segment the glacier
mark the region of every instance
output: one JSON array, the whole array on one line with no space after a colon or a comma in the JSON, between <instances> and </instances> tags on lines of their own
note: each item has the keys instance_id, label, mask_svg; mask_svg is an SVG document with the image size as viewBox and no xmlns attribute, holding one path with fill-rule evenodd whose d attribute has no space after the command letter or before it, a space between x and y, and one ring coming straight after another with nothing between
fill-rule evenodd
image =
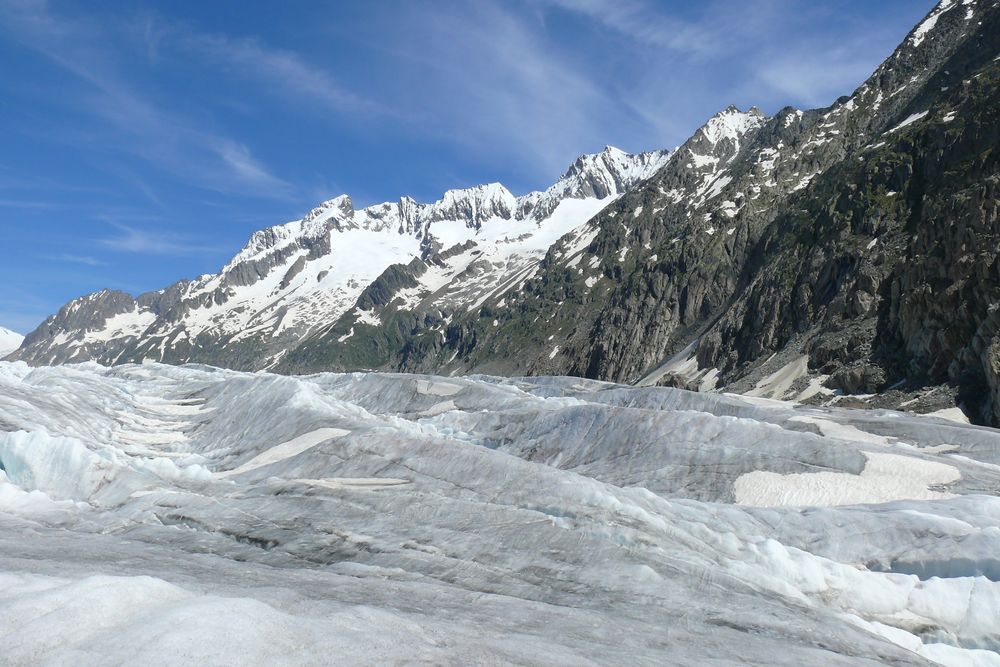
<instances>
[{"instance_id":1,"label":"glacier","mask_svg":"<svg viewBox=\"0 0 1000 667\"><path fill-rule=\"evenodd\" d=\"M887 411L813 407L757 397L694 393L666 387L634 387L575 378L442 377L371 373L283 376L194 366L86 364L32 368L21 362L0 362L0 616L6 665L144 664L507 664L530 665L795 664L1000 665L1000 432L938 418Z\"/></svg>"}]
</instances>

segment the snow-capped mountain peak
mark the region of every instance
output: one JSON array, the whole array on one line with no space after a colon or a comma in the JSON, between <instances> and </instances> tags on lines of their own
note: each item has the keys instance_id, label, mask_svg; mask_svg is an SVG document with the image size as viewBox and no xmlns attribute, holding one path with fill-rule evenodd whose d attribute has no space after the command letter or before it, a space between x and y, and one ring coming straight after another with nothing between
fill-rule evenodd
<instances>
[{"instance_id":1,"label":"snow-capped mountain peak","mask_svg":"<svg viewBox=\"0 0 1000 667\"><path fill-rule=\"evenodd\" d=\"M648 177L665 162L669 151L655 151L633 155L612 146L606 146L601 152L593 154L581 154L553 187L550 190L569 184L601 178L611 182L624 181L631 177Z\"/></svg>"},{"instance_id":2,"label":"snow-capped mountain peak","mask_svg":"<svg viewBox=\"0 0 1000 667\"><path fill-rule=\"evenodd\" d=\"M354 213L353 203L351 199L348 195L344 194L321 203L315 207L304 216L303 222L309 223L322 217L327 218L334 216L344 219L349 219L353 217Z\"/></svg>"},{"instance_id":3,"label":"snow-capped mountain peak","mask_svg":"<svg viewBox=\"0 0 1000 667\"><path fill-rule=\"evenodd\" d=\"M0 360L20 347L23 341L23 336L4 327L0 327Z\"/></svg>"},{"instance_id":4,"label":"snow-capped mountain peak","mask_svg":"<svg viewBox=\"0 0 1000 667\"><path fill-rule=\"evenodd\" d=\"M763 124L768 118L755 106L744 112L732 104L725 109L714 115L698 132L713 145L727 139L736 142L749 131Z\"/></svg>"},{"instance_id":5,"label":"snow-capped mountain peak","mask_svg":"<svg viewBox=\"0 0 1000 667\"><path fill-rule=\"evenodd\" d=\"M443 220L464 220L471 228L479 228L487 220L494 218L510 219L516 213L517 201L514 195L505 187L499 183L490 183L462 189L454 189L446 191L441 199L428 207L424 217L428 223Z\"/></svg>"},{"instance_id":6,"label":"snow-capped mountain peak","mask_svg":"<svg viewBox=\"0 0 1000 667\"><path fill-rule=\"evenodd\" d=\"M530 193L519 200L525 215L530 214L535 220L541 220L551 214L560 201L568 198L579 199L593 198L602 199L618 194L635 184L649 178L666 163L671 154L667 149L636 154L629 154L615 147L606 146L600 153L580 155L558 181L544 192Z\"/></svg>"},{"instance_id":7,"label":"snow-capped mountain peak","mask_svg":"<svg viewBox=\"0 0 1000 667\"><path fill-rule=\"evenodd\" d=\"M441 236L444 229L459 221L475 232L491 219L523 219L529 216L538 221L548 217L560 201L568 198L583 199L590 198L605 199L650 176L666 162L669 151L653 151L634 155L608 145L600 153L580 155L558 181L547 189L516 197L503 185L496 182L448 190L435 202L425 204L405 195L396 202L386 202L355 210L351 198L346 194L321 202L301 219L255 232L246 245L223 269L224 274L243 262L260 258L270 252L285 247L305 238L319 238L333 231L344 231L355 228L414 235L421 239Z\"/></svg>"},{"instance_id":8,"label":"snow-capped mountain peak","mask_svg":"<svg viewBox=\"0 0 1000 667\"><path fill-rule=\"evenodd\" d=\"M632 155L611 146L597 154L581 156L552 187L517 197L499 182L448 190L434 203L420 203L409 197L357 209L347 194L323 201L298 220L257 231L218 274L204 276L134 299L120 292L97 300L79 299L32 334L32 353L20 356L52 362L97 358L108 363L134 359L181 361L201 359L199 350L216 350L248 340L280 352L312 332L330 325L353 306L363 291L390 266L406 264L458 246L480 245L479 253L498 246L497 262L518 263L510 257L523 253L529 266L537 263L547 248L566 232L583 223L614 198L652 174L667 160L666 150ZM556 211L565 200L580 200L579 206L569 206L554 220Z\"/></svg>"}]
</instances>

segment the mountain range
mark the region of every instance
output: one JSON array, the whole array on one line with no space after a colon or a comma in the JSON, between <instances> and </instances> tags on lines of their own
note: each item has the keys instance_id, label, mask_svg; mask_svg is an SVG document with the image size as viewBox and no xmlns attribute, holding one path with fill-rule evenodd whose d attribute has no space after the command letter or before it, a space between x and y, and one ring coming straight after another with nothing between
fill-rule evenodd
<instances>
[{"instance_id":1,"label":"mountain range","mask_svg":"<svg viewBox=\"0 0 1000 667\"><path fill-rule=\"evenodd\" d=\"M997 144L1000 139L1000 5L993 0L943 0L858 89L821 110L782 109L773 115L730 107L712 117L677 149L630 155L613 148L579 158L552 187L517 198L499 183L446 192L439 201L423 205L409 198L356 210L346 195L324 202L297 221L258 231L221 271L136 297L108 289L70 302L31 333L9 358L39 365L91 360L110 365L127 362L204 363L236 369L302 373L331 370L388 370L444 374L571 375L641 385L660 384L806 402L896 407L925 412L960 406L969 420L1000 424L1000 289Z\"/></svg>"},{"instance_id":2,"label":"mountain range","mask_svg":"<svg viewBox=\"0 0 1000 667\"><path fill-rule=\"evenodd\" d=\"M587 220L616 197L660 168L669 154L663 151L631 155L609 146L599 154L581 156L552 187L517 198L499 183L449 191L435 203L421 204L407 197L356 211L348 195L322 202L300 220L255 232L244 247L221 271L134 298L124 292L106 290L72 301L28 336L17 357L35 363L63 363L94 359L105 364L152 360L174 363L202 362L253 370L274 367L281 357L310 337L330 331L346 314L353 313L365 324L375 324L375 314L365 315L374 285L406 270L435 266L433 281L459 283L472 261L490 259L498 265L489 271L495 279L535 268L553 242Z\"/></svg>"}]
</instances>

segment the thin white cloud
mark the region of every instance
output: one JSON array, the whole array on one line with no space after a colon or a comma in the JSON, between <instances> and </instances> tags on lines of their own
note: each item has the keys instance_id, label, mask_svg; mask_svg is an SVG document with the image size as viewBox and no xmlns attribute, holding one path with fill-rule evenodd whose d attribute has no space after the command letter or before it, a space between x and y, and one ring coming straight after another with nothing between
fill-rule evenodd
<instances>
[{"instance_id":1,"label":"thin white cloud","mask_svg":"<svg viewBox=\"0 0 1000 667\"><path fill-rule=\"evenodd\" d=\"M266 88L284 97L297 108L306 100L324 109L356 115L384 114L388 111L379 104L347 89L337 82L332 74L321 68L309 63L293 52L268 47L254 39L202 33L188 29L176 28L176 44L181 48L192 52L216 65L227 66L244 78L256 80L266 84Z\"/></svg>"},{"instance_id":2,"label":"thin white cloud","mask_svg":"<svg viewBox=\"0 0 1000 667\"><path fill-rule=\"evenodd\" d=\"M0 198L0 207L8 208L23 209L48 210L63 208L63 204L47 200L16 199L4 198Z\"/></svg>"},{"instance_id":3,"label":"thin white cloud","mask_svg":"<svg viewBox=\"0 0 1000 667\"><path fill-rule=\"evenodd\" d=\"M786 97L792 105L802 108L819 107L829 105L839 96L851 93L872 71L871 60L846 54L836 59L802 53L799 57L783 58L764 64L758 72L756 80Z\"/></svg>"},{"instance_id":4,"label":"thin white cloud","mask_svg":"<svg viewBox=\"0 0 1000 667\"><path fill-rule=\"evenodd\" d=\"M801 39L791 43L780 43L768 49L764 57L755 64L753 75L746 82L762 95L776 95L801 108L828 106L839 96L851 94L875 69L905 34L905 27L875 23L858 26L848 34L826 34L812 40Z\"/></svg>"},{"instance_id":5,"label":"thin white cloud","mask_svg":"<svg viewBox=\"0 0 1000 667\"><path fill-rule=\"evenodd\" d=\"M479 0L473 3L404 4L357 29L360 59L375 51L383 57L380 70L372 65L368 88L359 94L345 87L332 70L314 63L313 51L276 49L258 39L203 32L151 16L131 21L131 36L149 59L167 66L176 55L200 61L207 68L254 83L254 94L270 94L292 107L330 112L338 119L371 118L388 134L407 137L412 145L434 143L464 152L453 171L463 173L473 164L479 172L518 170L535 188L551 181L577 154L611 143L630 150L661 148L681 142L705 119L730 103L773 110L785 104L819 107L850 91L878 64L891 37L855 26L847 45L814 39L827 6L772 0L749 3L713 0L683 8L644 0ZM143 95L120 74L112 47L101 48L112 28L62 19L36 0L13 0L0 15L15 36L91 84L93 94L73 97L74 106L110 124L126 136L118 145L184 180L218 192L292 199L309 189L281 179L246 142L207 128ZM569 15L589 23L593 34L563 40L553 25Z\"/></svg>"},{"instance_id":6,"label":"thin white cloud","mask_svg":"<svg viewBox=\"0 0 1000 667\"><path fill-rule=\"evenodd\" d=\"M525 0L527 5L501 0L480 0L473 4L413 8L390 24L376 27L399 71L391 86L412 130L464 148L479 164L488 163L508 171L513 164L539 186L552 179L578 154L612 144L632 151L667 147L683 142L709 116L730 104L775 108L791 103L828 104L860 83L867 62L869 72L885 54L873 54L869 48L849 52L822 48L815 65L844 75L810 78L788 70L784 87L778 87L775 53L785 48L797 54L812 42L798 27L802 20L787 0L762 0L751 5L717 0L681 12L646 0ZM592 35L580 30L571 40L559 37L560 22L570 16L591 26Z\"/></svg>"},{"instance_id":7,"label":"thin white cloud","mask_svg":"<svg viewBox=\"0 0 1000 667\"><path fill-rule=\"evenodd\" d=\"M715 0L679 6L645 0L531 0L546 13L567 13L590 20L603 44L602 53L626 52L625 66L616 72L619 98L659 136L682 142L705 118L732 102L743 107L757 105L774 110L789 104L803 108L826 106L842 95L850 94L876 67L905 33L909 23L887 25L852 19L843 2L805 4L788 0L762 0L752 3ZM839 30L828 29L832 22ZM923 0L929 7L934 0Z\"/></svg>"},{"instance_id":8,"label":"thin white cloud","mask_svg":"<svg viewBox=\"0 0 1000 667\"><path fill-rule=\"evenodd\" d=\"M113 221L109 223L118 231L117 235L105 238L100 240L100 244L114 251L150 255L177 256L192 256L219 253L218 249L199 242L189 236L150 229L144 229Z\"/></svg>"},{"instance_id":9,"label":"thin white cloud","mask_svg":"<svg viewBox=\"0 0 1000 667\"><path fill-rule=\"evenodd\" d=\"M281 198L289 198L294 190L292 185L270 172L242 143L208 130L142 96L119 72L113 50L101 48L111 40L103 27L80 20L65 19L49 12L47 4L39 0L12 0L0 6L0 23L6 24L8 33L24 45L41 53L91 86L89 94L67 97L63 100L76 111L88 113L127 135L127 139L116 143L120 148L141 157L156 168L164 169L194 185L222 192Z\"/></svg>"},{"instance_id":10,"label":"thin white cloud","mask_svg":"<svg viewBox=\"0 0 1000 667\"><path fill-rule=\"evenodd\" d=\"M107 263L96 258L89 256L78 255L63 253L65 254L43 256L41 259L58 262L66 262L94 267L107 266Z\"/></svg>"},{"instance_id":11,"label":"thin white cloud","mask_svg":"<svg viewBox=\"0 0 1000 667\"><path fill-rule=\"evenodd\" d=\"M513 11L504 2L480 2L434 11L427 7L411 8L385 36L386 47L397 68L387 85L410 131L461 147L478 161L517 168L539 182L553 178L580 153L588 149L599 150L608 139L605 125L626 106L574 61L575 56L561 51L546 37L544 24L533 16Z\"/></svg>"},{"instance_id":12,"label":"thin white cloud","mask_svg":"<svg viewBox=\"0 0 1000 667\"><path fill-rule=\"evenodd\" d=\"M216 152L225 164L229 165L242 181L262 187L269 188L282 188L285 184L267 171L265 167L251 155L249 149L243 144L227 140L219 140L210 147Z\"/></svg>"},{"instance_id":13,"label":"thin white cloud","mask_svg":"<svg viewBox=\"0 0 1000 667\"><path fill-rule=\"evenodd\" d=\"M679 19L664 13L655 6L641 0L542 0L543 3L585 16L640 43L652 46L703 54L718 54L725 44L713 27ZM718 15L716 21L726 18Z\"/></svg>"}]
</instances>

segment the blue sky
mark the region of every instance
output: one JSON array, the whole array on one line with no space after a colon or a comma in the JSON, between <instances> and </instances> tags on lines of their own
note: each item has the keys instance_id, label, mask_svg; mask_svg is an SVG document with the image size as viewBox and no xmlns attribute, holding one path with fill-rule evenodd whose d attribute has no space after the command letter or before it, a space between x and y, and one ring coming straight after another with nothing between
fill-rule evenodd
<instances>
[{"instance_id":1,"label":"blue sky","mask_svg":"<svg viewBox=\"0 0 1000 667\"><path fill-rule=\"evenodd\" d=\"M218 269L256 229L298 218L320 201L347 192L358 207L407 195L430 202L447 189L500 180L517 195L552 183L577 155L611 144L630 151L676 146L714 112L731 103L744 108L756 104L769 114L788 104L802 108L825 106L856 87L935 3L931 0L708 0L704 2L637 0L540 0L304 2L182 1L118 3L0 0L0 248L0 324L26 333L71 298L106 287L137 293Z\"/></svg>"}]
</instances>

